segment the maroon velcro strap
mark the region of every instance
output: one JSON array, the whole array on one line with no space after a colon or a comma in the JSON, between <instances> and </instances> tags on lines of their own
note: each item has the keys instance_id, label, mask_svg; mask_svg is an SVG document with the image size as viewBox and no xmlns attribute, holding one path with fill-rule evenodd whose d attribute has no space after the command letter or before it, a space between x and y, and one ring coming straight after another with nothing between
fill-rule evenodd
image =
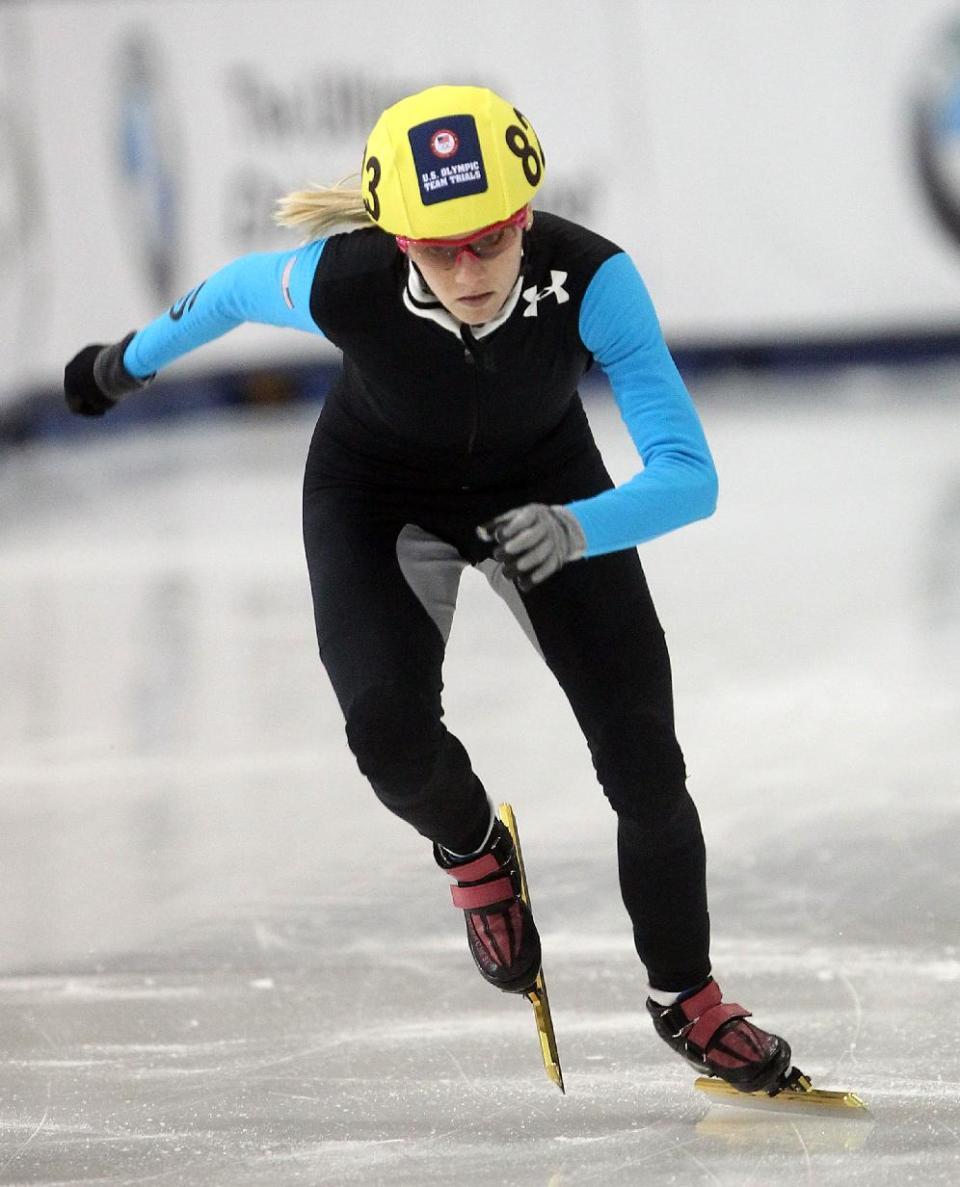
<instances>
[{"instance_id":1,"label":"maroon velcro strap","mask_svg":"<svg viewBox=\"0 0 960 1187\"><path fill-rule=\"evenodd\" d=\"M490 906L496 903L510 901L514 896L513 888L509 879L505 877L493 881L472 886L451 886L451 893L454 905L460 909L469 910Z\"/></svg>"},{"instance_id":2,"label":"maroon velcro strap","mask_svg":"<svg viewBox=\"0 0 960 1187\"><path fill-rule=\"evenodd\" d=\"M450 867L446 872L452 877L462 882L473 881L486 877L499 871L501 867L493 853L486 853L461 865Z\"/></svg>"},{"instance_id":3,"label":"maroon velcro strap","mask_svg":"<svg viewBox=\"0 0 960 1187\"><path fill-rule=\"evenodd\" d=\"M728 1020L749 1017L751 1013L737 1003L720 1003L708 1008L696 1019L685 1037L687 1041L705 1052L716 1033Z\"/></svg>"}]
</instances>

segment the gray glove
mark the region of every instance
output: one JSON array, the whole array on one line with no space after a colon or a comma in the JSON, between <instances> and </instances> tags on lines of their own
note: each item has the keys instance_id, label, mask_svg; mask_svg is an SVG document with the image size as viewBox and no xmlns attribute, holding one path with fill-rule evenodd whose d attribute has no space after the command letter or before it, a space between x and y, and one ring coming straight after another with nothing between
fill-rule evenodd
<instances>
[{"instance_id":1,"label":"gray glove","mask_svg":"<svg viewBox=\"0 0 960 1187\"><path fill-rule=\"evenodd\" d=\"M581 558L586 550L586 540L582 529L573 514L562 506L534 503L515 508L498 516L477 528L478 536L484 541L497 543L493 553L494 558L503 564L505 577L515 581L522 591L528 590L556 572L567 562Z\"/></svg>"}]
</instances>

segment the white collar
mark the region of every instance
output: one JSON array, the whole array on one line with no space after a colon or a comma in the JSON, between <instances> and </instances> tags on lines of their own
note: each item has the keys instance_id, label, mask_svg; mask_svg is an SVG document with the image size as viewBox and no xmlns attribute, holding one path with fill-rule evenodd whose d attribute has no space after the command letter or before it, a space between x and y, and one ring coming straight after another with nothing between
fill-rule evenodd
<instances>
[{"instance_id":1,"label":"white collar","mask_svg":"<svg viewBox=\"0 0 960 1187\"><path fill-rule=\"evenodd\" d=\"M431 320L460 339L462 324L446 310L426 284L415 265L409 264L406 284L403 293L403 300L406 307L414 315ZM490 321L468 327L473 337L477 339L484 338L502 325L509 317L519 301L522 285L522 273L518 278L502 308Z\"/></svg>"}]
</instances>

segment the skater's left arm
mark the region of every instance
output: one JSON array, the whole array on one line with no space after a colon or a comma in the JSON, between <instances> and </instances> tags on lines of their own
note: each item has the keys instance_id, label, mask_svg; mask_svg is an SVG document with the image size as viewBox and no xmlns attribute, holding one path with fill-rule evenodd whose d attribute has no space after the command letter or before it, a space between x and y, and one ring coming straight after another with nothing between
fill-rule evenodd
<instances>
[{"instance_id":1,"label":"skater's left arm","mask_svg":"<svg viewBox=\"0 0 960 1187\"><path fill-rule=\"evenodd\" d=\"M585 540L584 557L629 548L713 513L717 497L717 475L700 419L662 336L659 323L645 285L630 257L621 252L606 260L593 277L582 302L579 321L580 338L608 376L617 405L645 467L621 487L566 505L580 527Z\"/></svg>"}]
</instances>

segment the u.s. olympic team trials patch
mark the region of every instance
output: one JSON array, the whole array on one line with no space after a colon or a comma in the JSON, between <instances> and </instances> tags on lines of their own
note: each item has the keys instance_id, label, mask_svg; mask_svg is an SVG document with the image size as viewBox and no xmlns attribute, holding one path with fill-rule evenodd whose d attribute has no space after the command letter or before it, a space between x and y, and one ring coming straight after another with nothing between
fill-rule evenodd
<instances>
[{"instance_id":1,"label":"u.s. olympic team trials patch","mask_svg":"<svg viewBox=\"0 0 960 1187\"><path fill-rule=\"evenodd\" d=\"M472 115L464 114L434 119L410 129L408 134L416 168L422 203L427 206L454 198L485 192L488 188L485 168L475 121Z\"/></svg>"}]
</instances>

